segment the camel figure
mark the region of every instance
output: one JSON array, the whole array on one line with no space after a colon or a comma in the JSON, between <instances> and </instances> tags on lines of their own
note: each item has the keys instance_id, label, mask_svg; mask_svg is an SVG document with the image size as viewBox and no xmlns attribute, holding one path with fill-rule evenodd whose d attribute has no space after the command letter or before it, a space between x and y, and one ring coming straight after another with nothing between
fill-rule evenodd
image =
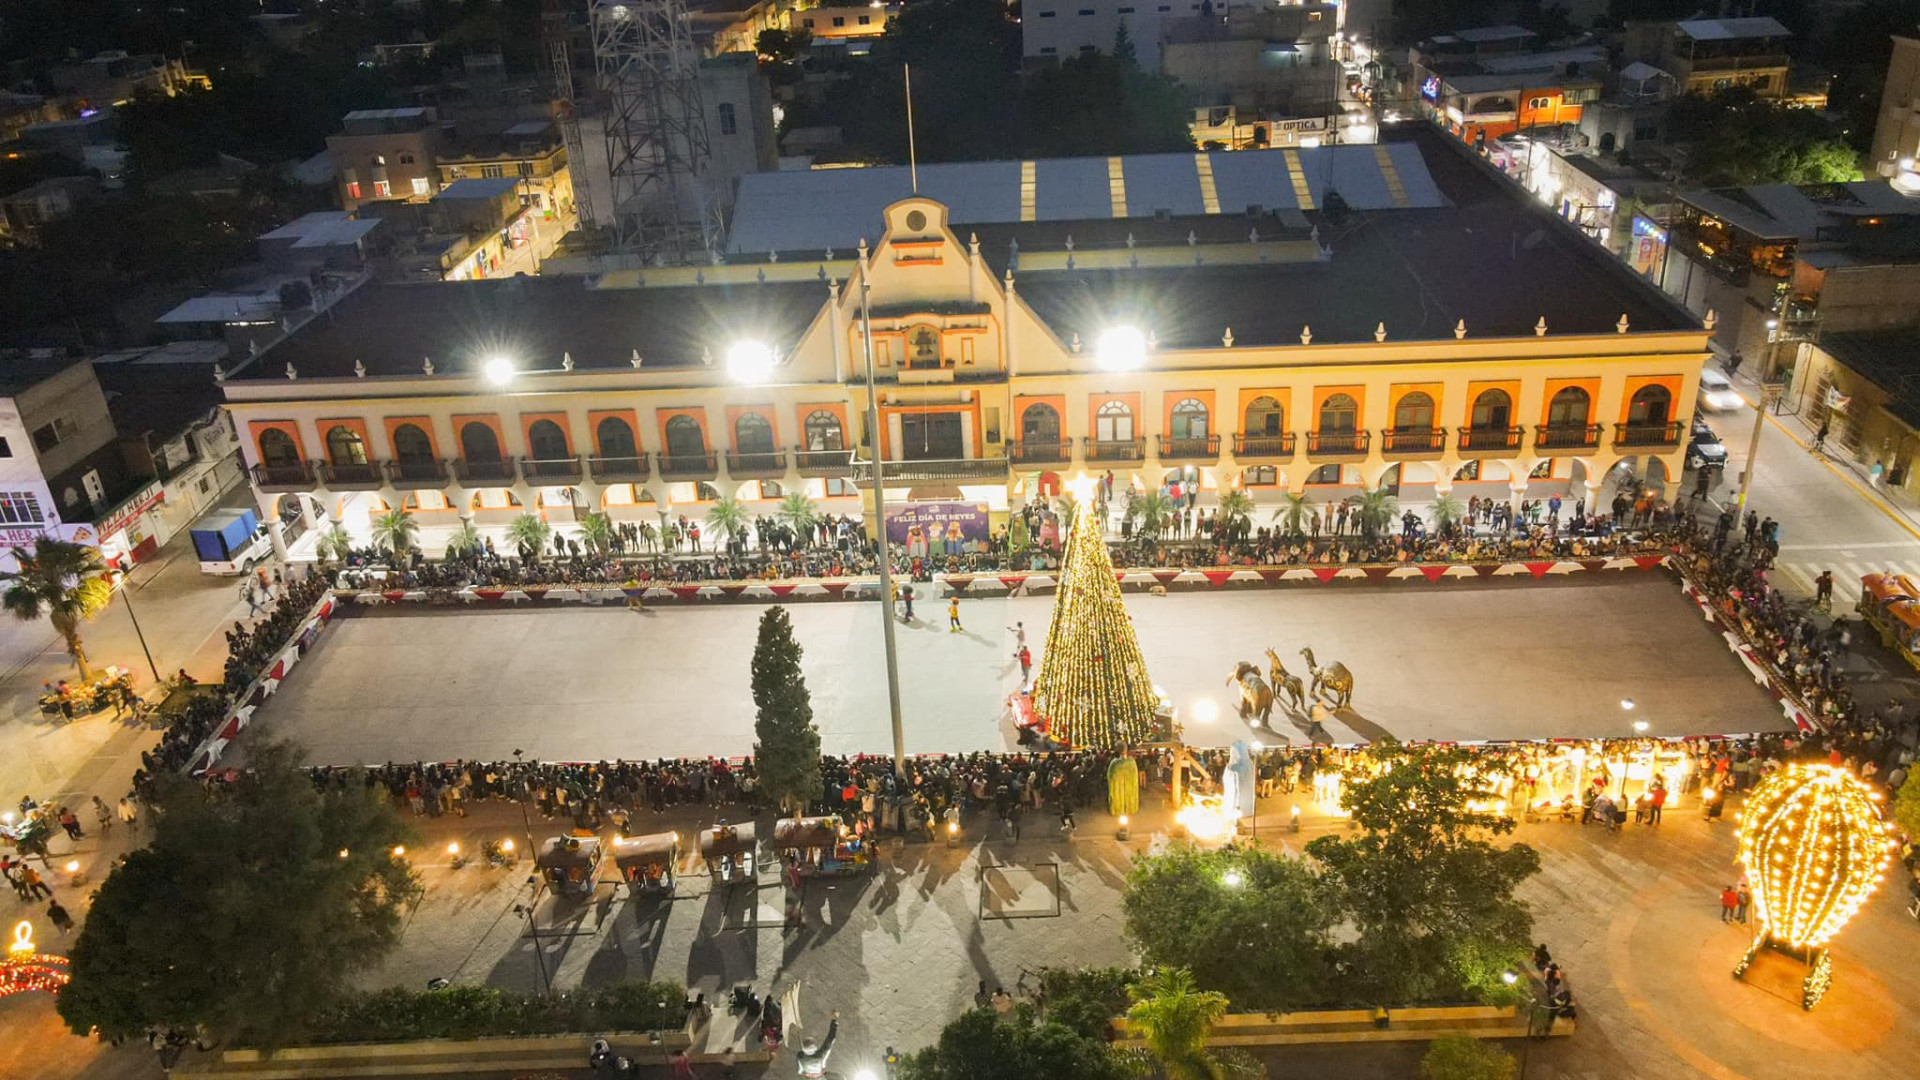
<instances>
[{"instance_id":1,"label":"camel figure","mask_svg":"<svg viewBox=\"0 0 1920 1080\"><path fill-rule=\"evenodd\" d=\"M1235 673L1228 679L1228 685L1238 684L1240 692L1239 713L1242 719L1258 726L1269 722L1274 700L1273 691L1262 678L1256 665L1243 661L1237 665Z\"/></svg>"},{"instance_id":2,"label":"camel figure","mask_svg":"<svg viewBox=\"0 0 1920 1080\"><path fill-rule=\"evenodd\" d=\"M1288 672L1280 658L1274 649L1268 647L1265 651L1269 661L1268 681L1277 693L1284 693L1291 702L1292 711L1302 711L1305 707L1305 695L1302 680Z\"/></svg>"},{"instance_id":3,"label":"camel figure","mask_svg":"<svg viewBox=\"0 0 1920 1080\"><path fill-rule=\"evenodd\" d=\"M1336 661L1326 668L1319 668L1310 647L1303 647L1301 653L1308 664L1311 683L1310 694L1335 710L1347 707L1351 700L1353 689L1353 677L1343 663Z\"/></svg>"}]
</instances>

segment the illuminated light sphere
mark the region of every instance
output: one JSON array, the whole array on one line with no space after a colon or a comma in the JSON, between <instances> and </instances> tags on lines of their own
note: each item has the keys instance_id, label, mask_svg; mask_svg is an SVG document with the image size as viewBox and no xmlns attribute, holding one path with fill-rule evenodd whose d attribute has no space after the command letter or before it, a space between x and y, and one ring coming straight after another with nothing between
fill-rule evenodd
<instances>
[{"instance_id":1,"label":"illuminated light sphere","mask_svg":"<svg viewBox=\"0 0 1920 1080\"><path fill-rule=\"evenodd\" d=\"M728 347L725 358L726 367L730 378L740 383L759 383L767 381L771 377L775 364L775 357L772 348L764 343L750 340L741 340L733 343Z\"/></svg>"},{"instance_id":2,"label":"illuminated light sphere","mask_svg":"<svg viewBox=\"0 0 1920 1080\"><path fill-rule=\"evenodd\" d=\"M1111 371L1127 371L1136 370L1144 366L1148 349L1146 337L1140 330L1132 326L1122 325L1104 330L1096 341L1096 358L1101 368Z\"/></svg>"},{"instance_id":3,"label":"illuminated light sphere","mask_svg":"<svg viewBox=\"0 0 1920 1080\"><path fill-rule=\"evenodd\" d=\"M1822 763L1787 766L1762 783L1747 800L1741 831L1740 858L1752 882L1755 912L1762 932L1794 948L1819 948L1832 938L1873 891L1890 855L1886 833L1872 790L1846 770Z\"/></svg>"},{"instance_id":4,"label":"illuminated light sphere","mask_svg":"<svg viewBox=\"0 0 1920 1080\"><path fill-rule=\"evenodd\" d=\"M22 921L15 925L13 937L4 956L0 958L0 998L20 993L39 991L56 993L70 981L67 957L36 953L31 922Z\"/></svg>"},{"instance_id":5,"label":"illuminated light sphere","mask_svg":"<svg viewBox=\"0 0 1920 1080\"><path fill-rule=\"evenodd\" d=\"M498 355L485 360L483 367L483 373L489 382L497 386L507 385L513 378L516 370L513 361L507 357Z\"/></svg>"}]
</instances>

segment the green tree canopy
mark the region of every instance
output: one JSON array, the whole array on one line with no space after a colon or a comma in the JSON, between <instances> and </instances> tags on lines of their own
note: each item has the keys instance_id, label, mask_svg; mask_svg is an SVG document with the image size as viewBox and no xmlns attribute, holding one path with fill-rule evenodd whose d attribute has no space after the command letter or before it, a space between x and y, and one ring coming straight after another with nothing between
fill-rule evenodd
<instances>
[{"instance_id":1,"label":"green tree canopy","mask_svg":"<svg viewBox=\"0 0 1920 1080\"><path fill-rule=\"evenodd\" d=\"M1303 861L1262 849L1204 851L1182 844L1159 854L1138 856L1128 874L1123 899L1126 935L1148 964L1189 967L1201 987L1223 993L1242 1007L1278 1010L1325 1002L1327 993L1325 961L1334 914L1321 880Z\"/></svg>"},{"instance_id":2,"label":"green tree canopy","mask_svg":"<svg viewBox=\"0 0 1920 1080\"><path fill-rule=\"evenodd\" d=\"M1526 844L1497 845L1492 839L1512 832L1514 820L1473 808L1494 793L1484 777L1473 771L1483 763L1462 748L1400 747L1388 744L1373 748L1383 767L1372 779L1351 779L1342 789L1342 804L1351 814L1359 835L1321 837L1308 844L1358 936L1342 949L1355 988L1378 1002L1418 1001L1467 993L1494 994L1500 970L1523 962L1531 945L1532 915L1513 890L1540 867L1537 853Z\"/></svg>"},{"instance_id":3,"label":"green tree canopy","mask_svg":"<svg viewBox=\"0 0 1920 1080\"><path fill-rule=\"evenodd\" d=\"M1456 1032L1444 1035L1434 1040L1421 1061L1420 1069L1423 1080L1514 1080L1516 1062L1512 1056L1497 1046L1466 1034Z\"/></svg>"},{"instance_id":4,"label":"green tree canopy","mask_svg":"<svg viewBox=\"0 0 1920 1080\"><path fill-rule=\"evenodd\" d=\"M1099 1040L1053 1022L1036 1022L1030 1008L1021 1005L1005 1022L988 1009L973 1009L946 1026L936 1045L903 1058L900 1074L903 1080L1103 1080L1139 1080L1134 1064Z\"/></svg>"},{"instance_id":5,"label":"green tree canopy","mask_svg":"<svg viewBox=\"0 0 1920 1080\"><path fill-rule=\"evenodd\" d=\"M1808 184L1858 180L1861 176L1857 155L1841 132L1812 110L1789 107L1757 98L1750 88L1728 88L1708 98L1691 95L1679 97L1669 110L1670 133L1675 140L1693 144L1687 167L1689 177L1708 186L1733 186L1767 183Z\"/></svg>"},{"instance_id":6,"label":"green tree canopy","mask_svg":"<svg viewBox=\"0 0 1920 1080\"><path fill-rule=\"evenodd\" d=\"M1191 150L1195 147L1189 128L1190 113L1176 83L1164 76L1142 72L1131 60L1132 44L1126 41L1121 55L1086 53L1070 59L1053 68L1036 71L1027 80L1023 101L1025 155L1035 157L1133 154Z\"/></svg>"},{"instance_id":7,"label":"green tree canopy","mask_svg":"<svg viewBox=\"0 0 1920 1080\"><path fill-rule=\"evenodd\" d=\"M0 583L4 583L4 592L0 592L0 606L23 622L36 622L44 615L60 635L83 681L92 679L88 659L78 631L80 624L95 617L111 603L112 587L98 548L43 538L30 550L16 547L13 551L18 570L0 573Z\"/></svg>"},{"instance_id":8,"label":"green tree canopy","mask_svg":"<svg viewBox=\"0 0 1920 1080\"><path fill-rule=\"evenodd\" d=\"M791 622L784 606L768 606L762 617L751 665L751 688L757 712L755 727L757 740L754 755L763 792L790 813L797 813L820 792L820 735L814 723L810 697L800 665L802 650L793 637Z\"/></svg>"},{"instance_id":9,"label":"green tree canopy","mask_svg":"<svg viewBox=\"0 0 1920 1080\"><path fill-rule=\"evenodd\" d=\"M321 794L285 745L257 744L249 751L249 769L227 784L210 786L173 773L158 775L152 842L107 876L71 954L72 983L58 997L59 1014L77 1034L96 1030L105 1039L140 1037L149 1026L206 1027L224 1038L276 1045L299 1037L308 1019L341 998L354 974L374 964L399 939L403 912L421 893L416 873L390 851L408 839L408 829L386 803L373 798L358 781Z\"/></svg>"}]
</instances>

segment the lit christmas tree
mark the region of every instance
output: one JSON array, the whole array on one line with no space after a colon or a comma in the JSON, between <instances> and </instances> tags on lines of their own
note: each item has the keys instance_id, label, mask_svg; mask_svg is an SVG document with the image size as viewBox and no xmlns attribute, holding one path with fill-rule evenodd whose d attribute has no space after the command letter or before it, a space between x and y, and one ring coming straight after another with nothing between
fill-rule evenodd
<instances>
[{"instance_id":1,"label":"lit christmas tree","mask_svg":"<svg viewBox=\"0 0 1920 1080\"><path fill-rule=\"evenodd\" d=\"M1077 748L1105 749L1132 746L1148 739L1158 699L1150 679L1109 558L1099 522L1089 499L1081 498L1065 546L1064 566L1041 665L1032 694L1035 711L1049 720L1049 737Z\"/></svg>"}]
</instances>

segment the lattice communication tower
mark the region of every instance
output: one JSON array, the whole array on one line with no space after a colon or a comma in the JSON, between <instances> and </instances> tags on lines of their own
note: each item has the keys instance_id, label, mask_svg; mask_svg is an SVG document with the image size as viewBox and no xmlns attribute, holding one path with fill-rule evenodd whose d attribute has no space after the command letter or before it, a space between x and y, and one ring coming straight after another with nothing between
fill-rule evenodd
<instances>
[{"instance_id":1,"label":"lattice communication tower","mask_svg":"<svg viewBox=\"0 0 1920 1080\"><path fill-rule=\"evenodd\" d=\"M698 81L699 52L692 39L687 9L681 0L589 0L597 78L605 101L605 139L613 203L600 220L611 232L615 250L646 265L683 265L709 259L717 238L707 178L710 150Z\"/></svg>"}]
</instances>

